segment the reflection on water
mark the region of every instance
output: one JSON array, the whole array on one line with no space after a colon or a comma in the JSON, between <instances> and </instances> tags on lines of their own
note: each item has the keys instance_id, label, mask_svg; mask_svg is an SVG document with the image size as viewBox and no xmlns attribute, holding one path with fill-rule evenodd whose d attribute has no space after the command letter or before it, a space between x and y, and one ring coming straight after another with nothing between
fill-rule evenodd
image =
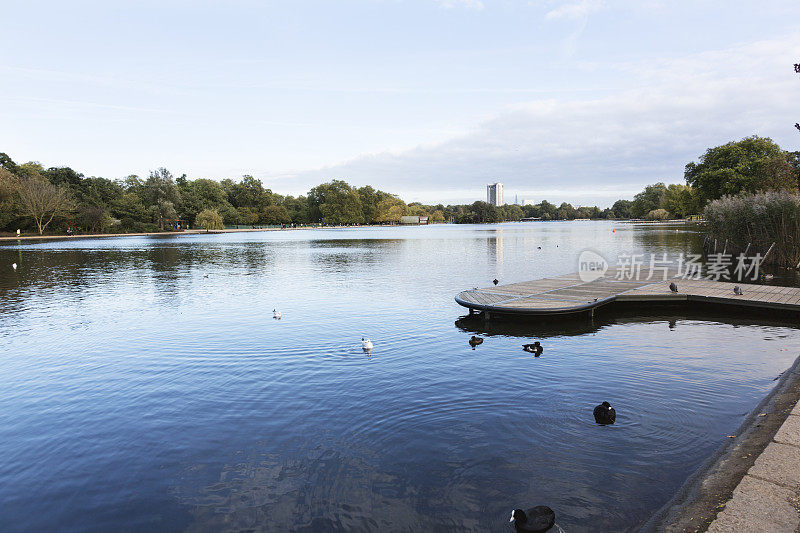
<instances>
[{"instance_id":1,"label":"reflection on water","mask_svg":"<svg viewBox=\"0 0 800 533\"><path fill-rule=\"evenodd\" d=\"M452 297L463 288L488 285L495 276L505 283L573 272L580 250L591 247L611 259L620 253L682 253L698 245L697 233L683 227L576 222L562 223L325 230L15 243L0 245L0 479L0 529L6 531L73 529L340 531L427 530L507 531L510 509L541 504L551 505L565 531L628 531L645 521L739 424L800 352L800 342L792 324L772 321L750 322L734 315L704 316L685 313L643 316L628 312L581 321L555 320L533 324L507 321L486 323L467 318ZM591 408L605 399L617 408L617 424L605 427L594 424ZM520 345L539 338L546 349L539 359L523 351ZM472 334L486 338L473 352L466 341ZM362 352L360 337L373 339L372 354ZM283 312L281 321L271 319L273 307Z\"/></svg>"}]
</instances>

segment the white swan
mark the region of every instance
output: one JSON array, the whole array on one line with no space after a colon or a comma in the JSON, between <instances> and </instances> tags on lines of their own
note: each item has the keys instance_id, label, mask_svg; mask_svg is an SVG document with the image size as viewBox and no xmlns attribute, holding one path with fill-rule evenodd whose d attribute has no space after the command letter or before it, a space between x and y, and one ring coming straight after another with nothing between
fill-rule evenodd
<instances>
[{"instance_id":1,"label":"white swan","mask_svg":"<svg viewBox=\"0 0 800 533\"><path fill-rule=\"evenodd\" d=\"M281 319L282 315L282 313L281 312L274 309L273 310L273 318L276 319Z\"/></svg>"},{"instance_id":2,"label":"white swan","mask_svg":"<svg viewBox=\"0 0 800 533\"><path fill-rule=\"evenodd\" d=\"M366 339L362 337L361 341L363 350L372 350L373 348L373 344L371 340L370 339Z\"/></svg>"},{"instance_id":3,"label":"white swan","mask_svg":"<svg viewBox=\"0 0 800 533\"><path fill-rule=\"evenodd\" d=\"M17 268L17 264L16 263L12 263L12 265L11 265L14 270L18 269Z\"/></svg>"}]
</instances>

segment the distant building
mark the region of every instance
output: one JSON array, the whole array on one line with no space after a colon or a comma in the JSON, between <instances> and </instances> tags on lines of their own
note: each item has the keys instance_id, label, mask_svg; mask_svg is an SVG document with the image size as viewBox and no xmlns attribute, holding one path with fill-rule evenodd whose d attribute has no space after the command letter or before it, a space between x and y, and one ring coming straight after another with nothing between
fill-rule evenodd
<instances>
[{"instance_id":1,"label":"distant building","mask_svg":"<svg viewBox=\"0 0 800 533\"><path fill-rule=\"evenodd\" d=\"M503 197L503 185L499 182L495 182L497 183L487 185L487 203L496 206L500 206L504 204Z\"/></svg>"},{"instance_id":2,"label":"distant building","mask_svg":"<svg viewBox=\"0 0 800 533\"><path fill-rule=\"evenodd\" d=\"M429 222L429 218L426 216L402 216L400 222L401 224L408 225L427 225Z\"/></svg>"}]
</instances>

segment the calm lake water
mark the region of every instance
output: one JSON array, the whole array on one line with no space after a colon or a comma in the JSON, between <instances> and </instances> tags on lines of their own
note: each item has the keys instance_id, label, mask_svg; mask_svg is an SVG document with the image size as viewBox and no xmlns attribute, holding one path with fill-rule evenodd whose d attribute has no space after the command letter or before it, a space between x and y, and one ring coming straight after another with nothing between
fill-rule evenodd
<instances>
[{"instance_id":1,"label":"calm lake water","mask_svg":"<svg viewBox=\"0 0 800 533\"><path fill-rule=\"evenodd\" d=\"M581 321L483 324L463 318L466 313L452 298L462 289L488 285L495 276L506 283L577 271L577 253L591 247L613 260L619 252L678 253L696 249L702 236L686 226L640 226L603 222L552 223L345 229L94 239L0 245L0 531L266 530L283 531L507 531L511 508L547 504L556 511L558 524L567 532L634 530L671 497L684 480L727 439L800 352L800 334L788 323L727 317L622 314ZM605 399L618 410L617 424L604 427L593 423L592 408ZM539 359L521 350L521 344L540 338L546 350ZM376 346L370 356L361 351L360 337L369 336ZM472 351L466 341L477 331L487 340ZM282 320L272 320L273 307L283 312Z\"/></svg>"}]
</instances>

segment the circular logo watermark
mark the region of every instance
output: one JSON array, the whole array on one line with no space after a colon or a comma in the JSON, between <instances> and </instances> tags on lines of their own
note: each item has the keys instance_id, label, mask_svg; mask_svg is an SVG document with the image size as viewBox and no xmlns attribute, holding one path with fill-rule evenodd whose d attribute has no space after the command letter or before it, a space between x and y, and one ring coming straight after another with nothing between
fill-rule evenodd
<instances>
[{"instance_id":1,"label":"circular logo watermark","mask_svg":"<svg viewBox=\"0 0 800 533\"><path fill-rule=\"evenodd\" d=\"M597 253L591 250L585 250L580 253L578 260L578 274L581 281L586 282L590 282L603 277L608 269L608 263L604 257Z\"/></svg>"}]
</instances>

